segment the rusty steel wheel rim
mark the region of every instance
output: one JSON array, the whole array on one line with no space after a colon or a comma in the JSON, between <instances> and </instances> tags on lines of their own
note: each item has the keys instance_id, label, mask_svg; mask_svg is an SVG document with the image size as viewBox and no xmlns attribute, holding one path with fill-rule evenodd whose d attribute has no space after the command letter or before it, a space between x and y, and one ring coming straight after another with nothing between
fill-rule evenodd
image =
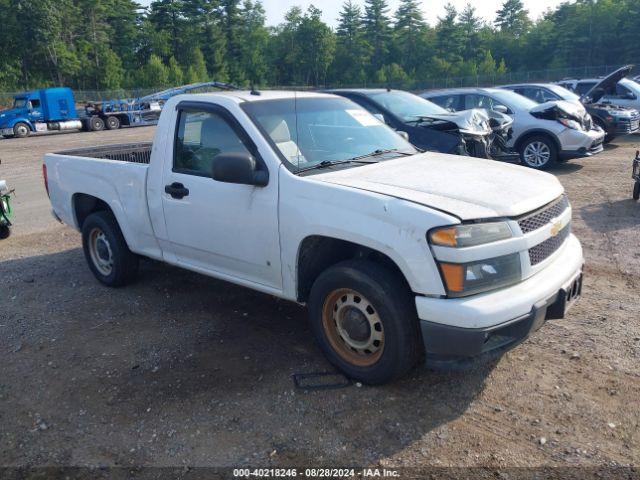
<instances>
[{"instance_id":1,"label":"rusty steel wheel rim","mask_svg":"<svg viewBox=\"0 0 640 480\"><path fill-rule=\"evenodd\" d=\"M384 347L384 328L378 312L368 299L355 290L349 289L339 289L330 293L325 300L322 313L322 325L327 338L333 349L344 360L356 366L366 367L375 364L381 357Z\"/></svg>"}]
</instances>

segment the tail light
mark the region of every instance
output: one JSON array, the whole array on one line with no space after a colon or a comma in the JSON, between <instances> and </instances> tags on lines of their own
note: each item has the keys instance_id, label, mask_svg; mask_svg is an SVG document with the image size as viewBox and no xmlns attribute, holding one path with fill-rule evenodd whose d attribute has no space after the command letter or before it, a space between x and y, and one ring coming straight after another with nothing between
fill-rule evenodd
<instances>
[{"instance_id":1,"label":"tail light","mask_svg":"<svg viewBox=\"0 0 640 480\"><path fill-rule=\"evenodd\" d=\"M47 169L46 164L43 163L42 168L44 184L48 197L50 197L49 193L48 182Z\"/></svg>"}]
</instances>

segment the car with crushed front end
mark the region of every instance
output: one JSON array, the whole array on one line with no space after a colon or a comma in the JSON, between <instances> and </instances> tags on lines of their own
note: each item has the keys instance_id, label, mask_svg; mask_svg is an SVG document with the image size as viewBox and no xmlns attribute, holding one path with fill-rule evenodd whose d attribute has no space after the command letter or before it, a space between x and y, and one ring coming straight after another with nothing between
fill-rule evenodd
<instances>
[{"instance_id":1,"label":"car with crushed front end","mask_svg":"<svg viewBox=\"0 0 640 480\"><path fill-rule=\"evenodd\" d=\"M406 91L387 89L366 89L335 89L327 92L348 98L357 103L397 131L406 133L411 143L423 150L466 155L482 158L498 157L509 152L503 152L501 146L510 139L512 120L508 117L497 118L480 109L473 109L461 112L451 112L423 98Z\"/></svg>"},{"instance_id":2,"label":"car with crushed front end","mask_svg":"<svg viewBox=\"0 0 640 480\"><path fill-rule=\"evenodd\" d=\"M601 102L589 96L581 97L559 84L519 84L507 85L499 87L511 90L533 100L537 103L544 103L550 101L565 100L579 105L583 105L593 120L606 134L604 143L609 143L619 136L635 133L640 129L640 113L634 109Z\"/></svg>"},{"instance_id":3,"label":"car with crushed front end","mask_svg":"<svg viewBox=\"0 0 640 480\"><path fill-rule=\"evenodd\" d=\"M513 118L513 134L507 146L517 151L523 164L531 168L544 170L550 168L557 162L579 157L591 156L602 152L605 133L601 128L595 125L583 106L568 101L552 101L539 104L523 96L508 90L497 88L460 88L423 92L422 96L447 109L462 110L473 108L483 108L505 113Z\"/></svg>"},{"instance_id":4,"label":"car with crushed front end","mask_svg":"<svg viewBox=\"0 0 640 480\"><path fill-rule=\"evenodd\" d=\"M93 275L107 287L120 287L135 281L141 258L150 258L308 306L312 334L331 363L351 378L371 384L387 383L404 375L422 359L433 367L445 368L498 357L521 342L548 320L562 318L581 292L583 264L581 244L571 231L571 206L561 184L554 176L510 164L432 152L423 153L360 106L342 97L317 92L239 92L181 95L169 100L162 112L153 143L98 147L46 154L43 172L55 217L81 232L85 258Z\"/></svg>"}]
</instances>

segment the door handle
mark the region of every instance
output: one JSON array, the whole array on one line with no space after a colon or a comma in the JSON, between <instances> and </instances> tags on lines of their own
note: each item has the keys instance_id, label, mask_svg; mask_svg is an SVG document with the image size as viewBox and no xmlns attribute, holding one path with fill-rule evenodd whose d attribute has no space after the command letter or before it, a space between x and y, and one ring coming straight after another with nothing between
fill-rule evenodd
<instances>
[{"instance_id":1,"label":"door handle","mask_svg":"<svg viewBox=\"0 0 640 480\"><path fill-rule=\"evenodd\" d=\"M173 198L177 199L181 199L189 195L189 190L183 186L185 185L175 182L165 186L165 193L169 194Z\"/></svg>"}]
</instances>

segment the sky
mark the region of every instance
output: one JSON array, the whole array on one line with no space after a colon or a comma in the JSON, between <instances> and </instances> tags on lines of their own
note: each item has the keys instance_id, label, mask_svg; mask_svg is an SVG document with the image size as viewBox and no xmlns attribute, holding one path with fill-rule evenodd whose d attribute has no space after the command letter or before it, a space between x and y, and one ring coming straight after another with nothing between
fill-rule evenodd
<instances>
[{"instance_id":1,"label":"sky","mask_svg":"<svg viewBox=\"0 0 640 480\"><path fill-rule=\"evenodd\" d=\"M283 21L284 14L291 7L296 5L305 8L312 4L323 11L323 19L328 25L336 26L338 15L344 0L262 0L266 11L267 19L267 25L271 26L276 25ZM444 15L444 6L450 1L460 12L468 1L476 8L477 15L491 22L495 17L495 13L501 6L504 0L422 0L424 15L428 22L433 25L437 22L437 17ZM543 12L560 4L563 0L524 0L525 8L529 9L530 15L533 19L538 18ZM393 13L400 2L396 0L389 0L390 9ZM152 0L137 0L144 5L148 5ZM355 2L363 5L365 0L355 0Z\"/></svg>"}]
</instances>

